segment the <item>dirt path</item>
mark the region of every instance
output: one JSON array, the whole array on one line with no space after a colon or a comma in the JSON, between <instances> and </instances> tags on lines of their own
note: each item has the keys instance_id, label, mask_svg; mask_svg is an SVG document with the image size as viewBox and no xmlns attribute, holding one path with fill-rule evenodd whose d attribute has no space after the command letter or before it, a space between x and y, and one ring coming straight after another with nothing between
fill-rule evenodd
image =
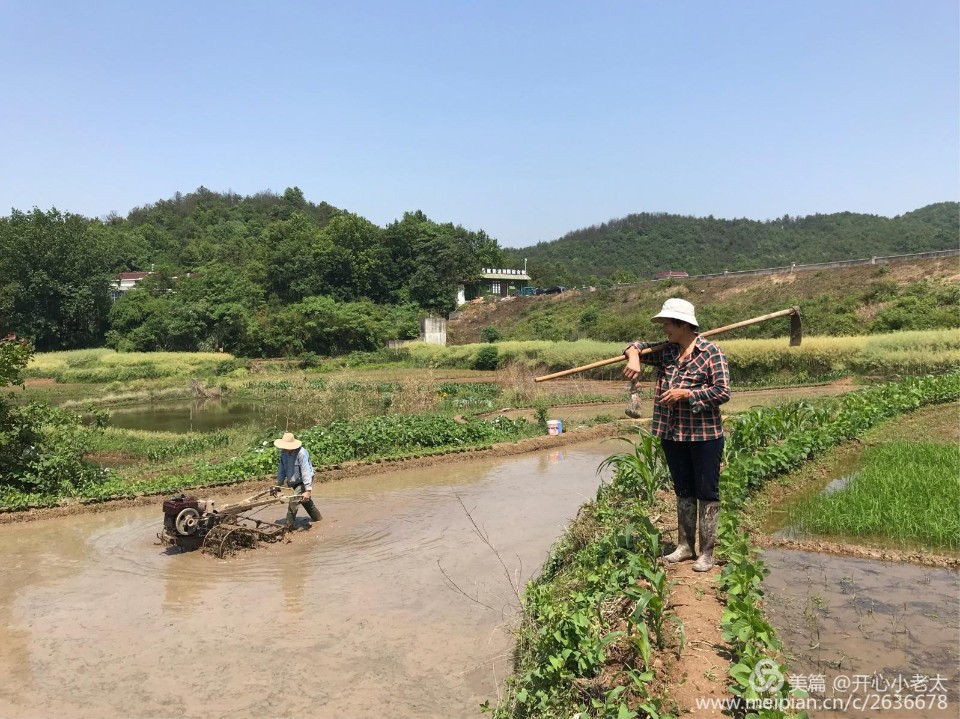
<instances>
[{"instance_id":1,"label":"dirt path","mask_svg":"<svg viewBox=\"0 0 960 719\"><path fill-rule=\"evenodd\" d=\"M673 585L669 601L670 609L682 623L685 636L685 644L682 652L669 669L670 674L666 687L668 700L676 705L682 716L705 717L722 716L721 712L697 708L697 700L722 699L728 697L727 684L731 657L728 647L722 638L721 621L724 606L716 591L716 578L721 570L721 565L706 573L693 572L693 560L672 564L663 564ZM660 492L657 503L659 514L653 522L661 532L666 549L672 551L677 538L676 501L672 492Z\"/></svg>"},{"instance_id":2,"label":"dirt path","mask_svg":"<svg viewBox=\"0 0 960 719\"><path fill-rule=\"evenodd\" d=\"M736 390L732 393L731 400L723 406L724 416L744 411L756 406L768 406L796 400L838 395L859 389L850 382L843 381L829 384L800 387ZM588 388L587 382L579 382L578 391L585 395L611 397L609 402L600 401L587 403L550 405L549 410L550 417L568 421L580 421L593 418L599 415L606 415L622 420L627 402L626 384L622 382L607 382L593 380ZM529 419L535 417L535 408L504 408L479 415L487 418L503 415L513 419L522 417ZM648 422L651 412L651 400L652 384L647 384L642 388L643 412Z\"/></svg>"},{"instance_id":3,"label":"dirt path","mask_svg":"<svg viewBox=\"0 0 960 719\"><path fill-rule=\"evenodd\" d=\"M728 647L722 638L721 625L723 606L715 591L715 575L721 570L717 566L709 573L699 573L692 571L693 562L689 561L667 566L669 579L675 583L670 600L671 608L683 624L686 637L686 645L673 669L673 680L668 688L669 696L681 710L682 714L697 717L723 716L719 709L713 710L697 708L697 699L722 699L728 697L727 682L731 659Z\"/></svg>"},{"instance_id":4,"label":"dirt path","mask_svg":"<svg viewBox=\"0 0 960 719\"><path fill-rule=\"evenodd\" d=\"M943 555L917 549L909 550L870 547L857 544L817 539L799 540L775 537L754 530L751 534L751 543L762 548L778 548L876 560L886 562L906 563L941 568L960 569L960 556Z\"/></svg>"}]
</instances>

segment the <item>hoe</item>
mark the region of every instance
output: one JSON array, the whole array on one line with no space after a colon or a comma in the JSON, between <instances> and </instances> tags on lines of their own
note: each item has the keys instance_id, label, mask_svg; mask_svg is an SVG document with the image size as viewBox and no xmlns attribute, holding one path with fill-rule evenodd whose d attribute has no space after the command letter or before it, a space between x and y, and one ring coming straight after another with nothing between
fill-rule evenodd
<instances>
[{"instance_id":1,"label":"hoe","mask_svg":"<svg viewBox=\"0 0 960 719\"><path fill-rule=\"evenodd\" d=\"M789 346L800 346L802 338L802 325L799 307L794 306L790 308L771 313L700 333L701 337L708 337L746 326L781 317L789 316L791 320L790 337ZM623 354L585 365L534 378L536 383L558 378L627 360ZM634 382L631 386L630 400L626 412L628 416L636 418L640 417L639 400L639 386ZM640 355L650 354L666 347L668 343L662 343L643 350Z\"/></svg>"},{"instance_id":2,"label":"hoe","mask_svg":"<svg viewBox=\"0 0 960 719\"><path fill-rule=\"evenodd\" d=\"M204 500L182 494L163 501L164 529L157 535L162 543L177 547L184 551L192 551L199 548L220 558L232 550L241 547L251 547L262 541L272 542L282 538L287 527L249 516L255 511L271 505L284 505L294 501L300 502L300 496L290 493L282 494L279 487L272 487L253 496L218 508L212 500Z\"/></svg>"}]
</instances>

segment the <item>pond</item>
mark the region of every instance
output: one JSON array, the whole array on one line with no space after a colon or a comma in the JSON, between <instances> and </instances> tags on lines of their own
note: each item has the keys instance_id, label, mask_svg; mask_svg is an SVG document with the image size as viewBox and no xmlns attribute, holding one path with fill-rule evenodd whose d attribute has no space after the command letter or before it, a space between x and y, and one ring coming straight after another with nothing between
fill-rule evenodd
<instances>
[{"instance_id":1,"label":"pond","mask_svg":"<svg viewBox=\"0 0 960 719\"><path fill-rule=\"evenodd\" d=\"M219 398L209 399L162 402L121 407L109 410L110 426L126 429L180 433L195 432L210 432L253 423L265 428L270 427L284 428L297 427L310 423L310 409L296 404Z\"/></svg>"}]
</instances>

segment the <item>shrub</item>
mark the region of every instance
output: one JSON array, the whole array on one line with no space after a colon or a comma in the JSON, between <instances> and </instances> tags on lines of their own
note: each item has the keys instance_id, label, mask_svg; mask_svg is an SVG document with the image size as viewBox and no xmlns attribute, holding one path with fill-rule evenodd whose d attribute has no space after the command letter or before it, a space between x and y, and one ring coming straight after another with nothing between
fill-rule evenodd
<instances>
[{"instance_id":1,"label":"shrub","mask_svg":"<svg viewBox=\"0 0 960 719\"><path fill-rule=\"evenodd\" d=\"M58 497L71 494L97 483L103 477L99 469L83 461L86 435L100 429L83 427L79 416L37 402L21 406L10 406L5 399L0 398L0 495L14 498L18 495L41 493ZM27 342L8 338L0 341L0 387L10 384L21 384L23 371L34 349ZM102 424L103 415L96 415L97 425Z\"/></svg>"},{"instance_id":2,"label":"shrub","mask_svg":"<svg viewBox=\"0 0 960 719\"><path fill-rule=\"evenodd\" d=\"M473 361L472 368L478 370L494 370L498 368L500 363L499 353L496 347L492 345L487 345L480 348Z\"/></svg>"},{"instance_id":3,"label":"shrub","mask_svg":"<svg viewBox=\"0 0 960 719\"><path fill-rule=\"evenodd\" d=\"M494 343L504 339L499 329L491 325L487 325L481 332L481 341L485 343Z\"/></svg>"},{"instance_id":4,"label":"shrub","mask_svg":"<svg viewBox=\"0 0 960 719\"><path fill-rule=\"evenodd\" d=\"M300 369L309 369L319 367L322 363L322 358L314 352L310 351L304 351L298 355L297 362Z\"/></svg>"}]
</instances>

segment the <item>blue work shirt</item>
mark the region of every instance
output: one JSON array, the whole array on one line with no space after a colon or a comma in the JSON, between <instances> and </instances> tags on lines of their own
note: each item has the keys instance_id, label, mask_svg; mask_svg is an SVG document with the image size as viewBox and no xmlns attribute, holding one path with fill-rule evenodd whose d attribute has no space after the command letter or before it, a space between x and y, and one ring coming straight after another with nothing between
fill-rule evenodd
<instances>
[{"instance_id":1,"label":"blue work shirt","mask_svg":"<svg viewBox=\"0 0 960 719\"><path fill-rule=\"evenodd\" d=\"M277 478L277 485L282 486L287 479L290 487L295 488L302 483L304 491L311 491L314 474L314 469L310 461L309 453L305 447L300 447L297 452L292 454L281 449Z\"/></svg>"}]
</instances>

